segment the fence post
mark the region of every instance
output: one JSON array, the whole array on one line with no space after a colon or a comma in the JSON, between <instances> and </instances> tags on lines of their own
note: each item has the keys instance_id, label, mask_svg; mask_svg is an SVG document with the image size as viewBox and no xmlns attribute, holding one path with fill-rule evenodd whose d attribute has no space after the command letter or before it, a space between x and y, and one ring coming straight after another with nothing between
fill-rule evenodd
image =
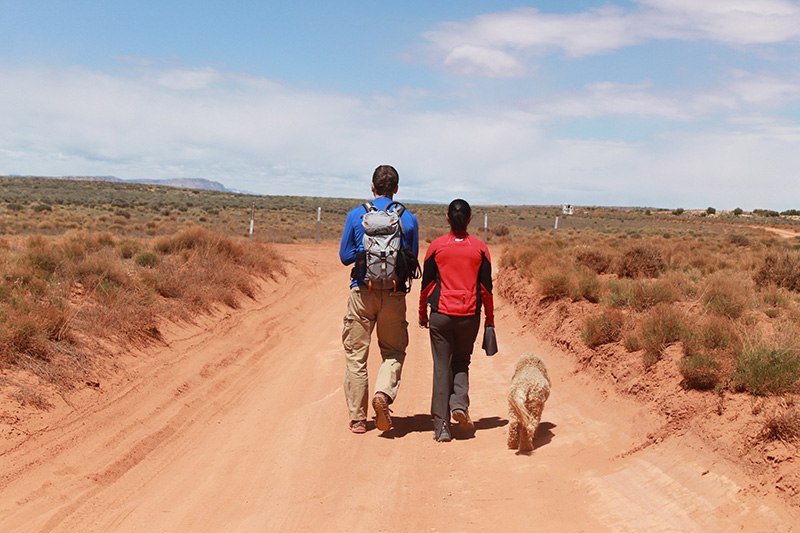
<instances>
[{"instance_id":1,"label":"fence post","mask_svg":"<svg viewBox=\"0 0 800 533\"><path fill-rule=\"evenodd\" d=\"M484 242L488 242L488 213L485 213L484 220Z\"/></svg>"},{"instance_id":2,"label":"fence post","mask_svg":"<svg viewBox=\"0 0 800 533\"><path fill-rule=\"evenodd\" d=\"M249 232L249 237L251 238L253 234L254 224L255 206L255 202L252 203L251 212L251 216Z\"/></svg>"},{"instance_id":3,"label":"fence post","mask_svg":"<svg viewBox=\"0 0 800 533\"><path fill-rule=\"evenodd\" d=\"M321 211L321 207L318 207L317 211L316 232L316 243L318 244L320 240L320 231Z\"/></svg>"},{"instance_id":4,"label":"fence post","mask_svg":"<svg viewBox=\"0 0 800 533\"><path fill-rule=\"evenodd\" d=\"M559 218L557 215L555 219L554 234L554 239L558 239L557 238L558 222Z\"/></svg>"}]
</instances>

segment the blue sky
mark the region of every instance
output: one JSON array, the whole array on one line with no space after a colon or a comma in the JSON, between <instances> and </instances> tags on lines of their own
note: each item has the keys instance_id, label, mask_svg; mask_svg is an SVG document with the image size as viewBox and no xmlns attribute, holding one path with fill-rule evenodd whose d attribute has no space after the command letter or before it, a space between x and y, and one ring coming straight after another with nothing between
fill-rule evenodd
<instances>
[{"instance_id":1,"label":"blue sky","mask_svg":"<svg viewBox=\"0 0 800 533\"><path fill-rule=\"evenodd\" d=\"M0 174L43 175L112 175L122 178L207 178L233 188L261 194L368 197L371 172L379 164L394 164L401 176L399 199L447 202L460 196L475 204L556 204L780 210L800 209L800 0L688 0L488 2L446 0L433 2L229 1L0 1Z\"/></svg>"}]
</instances>

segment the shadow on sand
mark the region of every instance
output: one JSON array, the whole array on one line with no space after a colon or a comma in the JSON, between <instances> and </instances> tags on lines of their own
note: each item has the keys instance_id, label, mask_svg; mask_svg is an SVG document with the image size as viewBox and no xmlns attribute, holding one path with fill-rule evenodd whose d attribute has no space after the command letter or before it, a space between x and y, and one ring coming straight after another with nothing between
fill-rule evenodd
<instances>
[{"instance_id":1,"label":"shadow on sand","mask_svg":"<svg viewBox=\"0 0 800 533\"><path fill-rule=\"evenodd\" d=\"M558 426L550 422L541 422L537 428L533 441L534 451L516 451L516 455L530 455L537 449L550 443L555 435L552 430Z\"/></svg>"},{"instance_id":2,"label":"shadow on sand","mask_svg":"<svg viewBox=\"0 0 800 533\"><path fill-rule=\"evenodd\" d=\"M430 415L424 414L416 414L408 417L398 416L392 416L393 428L388 431L381 434L380 437L389 439L400 438L414 432L428 432L433 433L433 421ZM504 426L508 424L508 420L500 417L488 417L475 420L475 430L461 430L456 423L451 425L453 438L456 440L465 440L474 438L476 431L492 429ZM369 429L375 428L374 422L367 425Z\"/></svg>"}]
</instances>

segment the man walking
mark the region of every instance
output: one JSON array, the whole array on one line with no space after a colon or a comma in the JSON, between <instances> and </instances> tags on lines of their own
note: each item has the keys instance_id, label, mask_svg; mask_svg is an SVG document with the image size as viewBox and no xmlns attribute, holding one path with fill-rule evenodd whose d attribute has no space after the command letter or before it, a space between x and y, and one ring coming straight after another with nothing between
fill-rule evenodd
<instances>
[{"instance_id":1,"label":"man walking","mask_svg":"<svg viewBox=\"0 0 800 533\"><path fill-rule=\"evenodd\" d=\"M403 280L389 288L382 284L373 284L365 278L363 242L365 230L361 220L368 213L369 205L362 205L350 211L346 220L339 251L340 259L344 265L356 264L351 273L350 294L348 300L342 336L346 359L344 390L350 417L350 430L354 433L365 433L368 408L368 388L367 361L372 330L377 327L378 344L381 352L382 361L377 378L372 403L376 416L376 424L379 430L386 431L392 428L389 406L395 399L399 385L408 339L408 323L406 319L406 294ZM391 204L398 189L399 177L397 171L390 165L381 165L375 169L372 179L373 205L380 211ZM400 240L402 248L407 248L416 259L418 252L418 225L416 217L409 211L402 209L399 222L402 229Z\"/></svg>"}]
</instances>

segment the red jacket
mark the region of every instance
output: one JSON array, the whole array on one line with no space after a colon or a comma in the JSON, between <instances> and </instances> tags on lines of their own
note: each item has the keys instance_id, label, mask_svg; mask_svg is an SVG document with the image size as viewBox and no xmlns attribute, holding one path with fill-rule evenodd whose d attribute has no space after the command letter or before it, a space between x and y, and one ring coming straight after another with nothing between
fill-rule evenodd
<instances>
[{"instance_id":1,"label":"red jacket","mask_svg":"<svg viewBox=\"0 0 800 533\"><path fill-rule=\"evenodd\" d=\"M419 305L419 315L421 320L427 316L426 305L430 305L432 311L454 316L464 316L479 315L482 305L486 314L485 325L494 325L491 268L491 260L488 248L484 243L475 237L467 234L462 238L451 232L431 242L425 258Z\"/></svg>"}]
</instances>

